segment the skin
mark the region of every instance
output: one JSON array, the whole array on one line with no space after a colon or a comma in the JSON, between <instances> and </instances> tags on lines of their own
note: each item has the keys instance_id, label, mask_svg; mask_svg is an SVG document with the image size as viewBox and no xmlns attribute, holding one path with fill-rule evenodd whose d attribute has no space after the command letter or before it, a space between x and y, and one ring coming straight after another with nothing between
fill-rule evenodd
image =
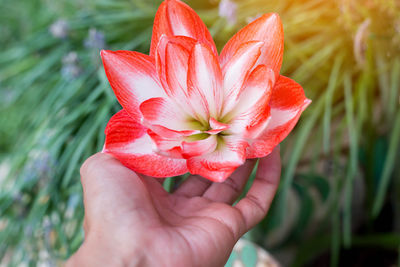
<instances>
[{"instance_id":1,"label":"skin","mask_svg":"<svg viewBox=\"0 0 400 267\"><path fill-rule=\"evenodd\" d=\"M197 176L192 176L170 195L162 188L162 180L139 175L123 166L118 160L107 154L98 153L89 158L81 167L81 178L84 196L85 216L84 222L85 240L81 247L67 262L67 266L224 266L237 240L265 217L275 193L280 179L281 165L278 147L268 156L260 160L255 180L246 197L232 206L242 191L256 161L250 160L240 167L224 183L214 183Z\"/></svg>"}]
</instances>

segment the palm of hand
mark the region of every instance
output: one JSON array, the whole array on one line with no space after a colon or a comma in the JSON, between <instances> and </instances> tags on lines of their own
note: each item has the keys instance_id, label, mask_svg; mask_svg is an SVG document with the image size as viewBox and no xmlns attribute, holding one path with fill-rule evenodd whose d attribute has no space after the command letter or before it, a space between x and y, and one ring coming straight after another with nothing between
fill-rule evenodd
<instances>
[{"instance_id":1,"label":"palm of hand","mask_svg":"<svg viewBox=\"0 0 400 267\"><path fill-rule=\"evenodd\" d=\"M150 254L154 255L157 251L161 254L153 264L164 266L194 266L205 258L211 264L207 266L222 266L227 259L235 243L245 229L243 220L239 211L226 203L218 202L203 196L192 195L184 195L180 191L173 194L167 194L157 181L151 181L149 187L149 192L151 196L151 204L146 213L148 217L149 224L145 232L153 234L147 236L148 242L153 251ZM202 178L195 178L201 187L205 190L209 184L205 182L200 182ZM160 264L160 259L165 261L164 264ZM171 257L164 256L169 254Z\"/></svg>"},{"instance_id":2,"label":"palm of hand","mask_svg":"<svg viewBox=\"0 0 400 267\"><path fill-rule=\"evenodd\" d=\"M279 151L275 150L269 157L260 160L256 178L247 196L235 205L231 206L241 192L256 161L248 161L242 166L224 183L212 183L197 176L190 177L173 193L167 193L158 179L140 176L122 166L117 160L108 155L98 154L89 159L82 168L82 182L84 190L85 210L85 243L100 243L104 241L117 247L126 260L138 258L138 250L142 256L141 262L151 266L223 266L237 240L265 216L279 181L280 171ZM103 233L99 239L99 232Z\"/></svg>"}]
</instances>

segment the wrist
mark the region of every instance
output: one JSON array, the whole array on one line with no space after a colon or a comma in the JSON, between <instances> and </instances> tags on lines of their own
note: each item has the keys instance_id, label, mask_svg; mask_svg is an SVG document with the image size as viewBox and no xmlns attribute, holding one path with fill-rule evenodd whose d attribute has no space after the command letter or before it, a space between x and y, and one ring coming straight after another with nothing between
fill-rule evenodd
<instances>
[{"instance_id":1,"label":"wrist","mask_svg":"<svg viewBox=\"0 0 400 267\"><path fill-rule=\"evenodd\" d=\"M123 244L116 244L96 242L90 242L89 240L84 242L77 252L68 260L66 265L67 267L74 266L106 266L127 267L146 266L146 261L144 253L141 250L137 249L123 247Z\"/></svg>"}]
</instances>

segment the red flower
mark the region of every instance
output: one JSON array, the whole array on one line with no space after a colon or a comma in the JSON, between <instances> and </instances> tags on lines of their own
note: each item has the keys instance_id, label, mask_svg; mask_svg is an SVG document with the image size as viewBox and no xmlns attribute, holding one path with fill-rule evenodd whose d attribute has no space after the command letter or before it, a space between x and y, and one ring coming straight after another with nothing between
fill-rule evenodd
<instances>
[{"instance_id":1,"label":"red flower","mask_svg":"<svg viewBox=\"0 0 400 267\"><path fill-rule=\"evenodd\" d=\"M289 78L279 75L283 51L283 30L279 15L272 13L266 14L249 24L232 37L219 55L209 31L195 12L188 6L178 0L167 0L162 3L155 17L151 47L149 56L137 52L125 51L102 51L101 54L108 79L123 109L111 118L106 129L106 139L103 152L110 153L116 157L125 165L135 171L149 176L162 177L181 175L187 172L200 175L214 181L222 182L239 166L248 158L264 157L270 153L288 134L296 124L302 112L311 101L305 97L302 87Z\"/></svg>"}]
</instances>

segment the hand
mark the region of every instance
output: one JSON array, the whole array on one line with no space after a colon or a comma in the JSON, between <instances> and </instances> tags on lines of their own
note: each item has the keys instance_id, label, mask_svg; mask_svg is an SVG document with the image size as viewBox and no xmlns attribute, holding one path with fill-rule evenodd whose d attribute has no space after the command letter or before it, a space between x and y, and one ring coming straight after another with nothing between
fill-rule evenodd
<instances>
[{"instance_id":1,"label":"hand","mask_svg":"<svg viewBox=\"0 0 400 267\"><path fill-rule=\"evenodd\" d=\"M107 154L98 153L88 159L81 168L81 176L84 196L85 214L84 226L85 240L80 249L66 263L70 266L224 266L235 244L240 237L265 217L278 186L281 166L278 147L270 155L260 160L255 180L246 197L239 201L236 205L232 206L242 191L256 161L250 160L240 167L224 183L214 183L197 176L190 176L174 193L167 193L162 186L162 180L139 175L123 166L119 161Z\"/></svg>"}]
</instances>

